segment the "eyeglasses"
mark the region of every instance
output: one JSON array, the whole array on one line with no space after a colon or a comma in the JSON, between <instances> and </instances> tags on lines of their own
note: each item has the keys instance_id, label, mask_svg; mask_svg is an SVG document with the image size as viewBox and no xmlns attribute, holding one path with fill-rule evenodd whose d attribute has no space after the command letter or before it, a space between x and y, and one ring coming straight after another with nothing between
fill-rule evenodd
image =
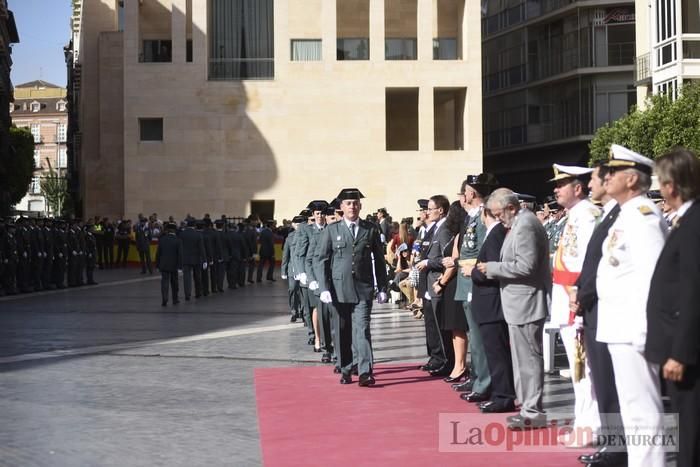
<instances>
[{"instance_id":1,"label":"eyeglasses","mask_svg":"<svg viewBox=\"0 0 700 467\"><path fill-rule=\"evenodd\" d=\"M427 209L428 211L432 211L440 209L439 207L433 207L435 208L428 207Z\"/></svg>"}]
</instances>

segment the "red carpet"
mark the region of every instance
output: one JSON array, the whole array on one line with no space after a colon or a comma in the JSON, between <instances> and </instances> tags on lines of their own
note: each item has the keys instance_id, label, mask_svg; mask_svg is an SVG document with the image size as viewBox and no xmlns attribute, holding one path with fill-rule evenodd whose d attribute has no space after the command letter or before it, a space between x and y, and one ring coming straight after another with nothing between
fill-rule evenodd
<instances>
[{"instance_id":1,"label":"red carpet","mask_svg":"<svg viewBox=\"0 0 700 467\"><path fill-rule=\"evenodd\" d=\"M260 435L264 465L269 467L284 466L402 466L440 466L444 465L557 467L580 466L576 458L582 451L549 445L544 446L515 447L507 453L505 435L517 446L524 435L506 431L503 427L506 413L489 416L479 413L476 405L463 402L441 378L432 378L416 369L417 364L379 365L375 370L377 386L362 389L356 384L345 386L339 384L339 375L333 374L331 366L276 368L255 369L255 379ZM474 441L475 427L484 428L492 422L490 435L481 433L492 442L480 445L450 444L453 439L462 444L469 435ZM556 429L527 431L525 437L537 433L556 436ZM448 419L440 423L440 413ZM458 419L459 424L449 422Z\"/></svg>"}]
</instances>

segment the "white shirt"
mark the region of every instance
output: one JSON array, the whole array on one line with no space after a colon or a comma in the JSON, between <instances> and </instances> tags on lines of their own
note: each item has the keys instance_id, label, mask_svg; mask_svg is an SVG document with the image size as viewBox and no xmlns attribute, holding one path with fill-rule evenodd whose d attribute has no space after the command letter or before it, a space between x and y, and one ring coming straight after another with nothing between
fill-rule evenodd
<instances>
[{"instance_id":1,"label":"white shirt","mask_svg":"<svg viewBox=\"0 0 700 467\"><path fill-rule=\"evenodd\" d=\"M687 201L681 205L681 206L677 211L677 213L678 217L682 217L693 204L695 200L689 200L691 201Z\"/></svg>"},{"instance_id":2,"label":"white shirt","mask_svg":"<svg viewBox=\"0 0 700 467\"><path fill-rule=\"evenodd\" d=\"M353 222L348 220L344 218L345 219L343 219L351 233L353 233L353 228L352 230L351 226L353 223L355 225L355 229L354 234L356 236L359 222L359 218Z\"/></svg>"}]
</instances>

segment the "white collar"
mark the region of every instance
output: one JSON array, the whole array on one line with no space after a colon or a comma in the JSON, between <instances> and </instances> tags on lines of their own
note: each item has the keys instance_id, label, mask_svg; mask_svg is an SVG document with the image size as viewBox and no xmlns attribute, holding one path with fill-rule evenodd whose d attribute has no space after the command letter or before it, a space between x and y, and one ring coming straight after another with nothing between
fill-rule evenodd
<instances>
[{"instance_id":1,"label":"white collar","mask_svg":"<svg viewBox=\"0 0 700 467\"><path fill-rule=\"evenodd\" d=\"M491 226L487 227L487 229L486 233L484 237L484 241L488 236L489 234L493 229L493 228L500 224L500 221L494 222Z\"/></svg>"},{"instance_id":2,"label":"white collar","mask_svg":"<svg viewBox=\"0 0 700 467\"><path fill-rule=\"evenodd\" d=\"M682 217L693 204L696 200L690 200L685 202L681 205L677 211L677 216Z\"/></svg>"},{"instance_id":3,"label":"white collar","mask_svg":"<svg viewBox=\"0 0 700 467\"><path fill-rule=\"evenodd\" d=\"M603 207L603 211L602 216L606 216L617 204L616 200L611 198Z\"/></svg>"},{"instance_id":4,"label":"white collar","mask_svg":"<svg viewBox=\"0 0 700 467\"><path fill-rule=\"evenodd\" d=\"M436 231L440 229L440 228L445 222L447 217L443 217L443 218L438 221L437 220L436 227Z\"/></svg>"},{"instance_id":5,"label":"white collar","mask_svg":"<svg viewBox=\"0 0 700 467\"><path fill-rule=\"evenodd\" d=\"M354 225L359 226L359 218L355 221L353 222L348 220L344 218L343 219L349 229L350 229L351 224L356 224Z\"/></svg>"}]
</instances>

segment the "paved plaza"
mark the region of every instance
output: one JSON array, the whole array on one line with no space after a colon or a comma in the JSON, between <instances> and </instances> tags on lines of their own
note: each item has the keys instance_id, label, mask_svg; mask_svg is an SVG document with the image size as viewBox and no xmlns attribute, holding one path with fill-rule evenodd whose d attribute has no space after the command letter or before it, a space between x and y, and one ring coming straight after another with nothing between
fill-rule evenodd
<instances>
[{"instance_id":1,"label":"paved plaza","mask_svg":"<svg viewBox=\"0 0 700 467\"><path fill-rule=\"evenodd\" d=\"M194 466L257 466L262 462L253 373L256 368L320 365L320 355L311 351L303 325L288 323L286 288L282 281L262 283L165 308L160 306L159 275L143 276L134 270L99 271L98 286L0 298L0 466ZM376 307L371 321L376 362L422 362L425 358L424 324L390 305ZM545 406L558 411L571 410L573 395L569 382L550 376ZM313 408L308 408L309 423L313 423ZM281 387L287 382L280 376Z\"/></svg>"}]
</instances>

